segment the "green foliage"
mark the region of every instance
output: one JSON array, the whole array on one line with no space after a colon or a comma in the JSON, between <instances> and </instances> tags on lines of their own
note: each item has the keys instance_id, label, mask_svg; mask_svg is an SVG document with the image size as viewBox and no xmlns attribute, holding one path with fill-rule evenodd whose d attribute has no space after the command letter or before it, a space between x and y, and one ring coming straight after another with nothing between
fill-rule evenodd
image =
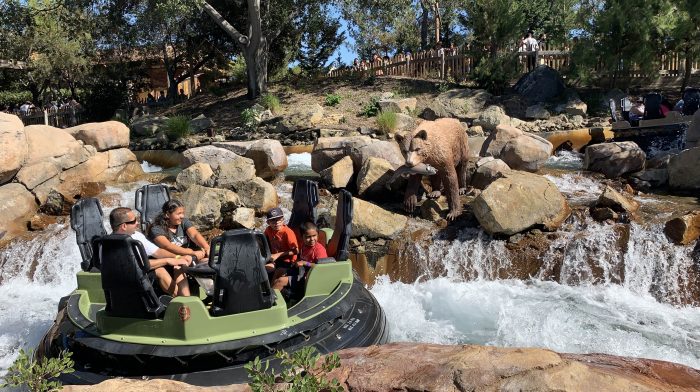
<instances>
[{"instance_id":1,"label":"green foliage","mask_svg":"<svg viewBox=\"0 0 700 392\"><path fill-rule=\"evenodd\" d=\"M25 102L32 100L32 96L30 92L26 91L0 91L0 107L12 105L20 105Z\"/></svg>"},{"instance_id":2,"label":"green foliage","mask_svg":"<svg viewBox=\"0 0 700 392\"><path fill-rule=\"evenodd\" d=\"M277 96L268 93L262 96L260 100L261 105L267 109L269 109L273 113L278 113L281 106L279 98Z\"/></svg>"},{"instance_id":3,"label":"green foliage","mask_svg":"<svg viewBox=\"0 0 700 392\"><path fill-rule=\"evenodd\" d=\"M333 107L341 103L341 99L340 95L334 93L330 93L325 96L325 100L324 101L326 106L330 106Z\"/></svg>"},{"instance_id":4,"label":"green foliage","mask_svg":"<svg viewBox=\"0 0 700 392\"><path fill-rule=\"evenodd\" d=\"M264 363L258 357L244 366L252 380L250 384L251 389L256 392L269 392L281 390L275 385L277 381L288 384L285 390L292 392L307 392L328 391L339 392L344 390L337 379L327 380L325 374L340 366L340 359L337 354L331 354L324 357L323 362L317 365L321 357L313 347L305 347L291 355L283 351L278 351L275 356L280 359L283 370L277 380L273 370L269 366L269 360Z\"/></svg>"},{"instance_id":5,"label":"green foliage","mask_svg":"<svg viewBox=\"0 0 700 392\"><path fill-rule=\"evenodd\" d=\"M379 99L376 97L371 97L369 101L362 106L360 113L361 116L370 117L376 116L379 112L380 108L378 103Z\"/></svg>"},{"instance_id":6,"label":"green foliage","mask_svg":"<svg viewBox=\"0 0 700 392\"><path fill-rule=\"evenodd\" d=\"M59 390L63 387L60 382L51 380L57 378L62 374L70 373L74 372L74 363L71 357L72 353L68 351L62 351L57 358L44 358L40 361L37 361L32 358L32 352L27 353L21 348L18 357L9 369L4 379L4 383L0 384L0 388L15 387L25 387L33 392L45 392Z\"/></svg>"},{"instance_id":7,"label":"green foliage","mask_svg":"<svg viewBox=\"0 0 700 392\"><path fill-rule=\"evenodd\" d=\"M188 117L184 116L173 116L168 119L166 123L167 135L170 140L177 140L181 138L187 137L191 132L190 121Z\"/></svg>"},{"instance_id":8,"label":"green foliage","mask_svg":"<svg viewBox=\"0 0 700 392\"><path fill-rule=\"evenodd\" d=\"M376 119L376 123L379 131L384 134L392 132L396 129L397 125L397 117L396 113L392 112L381 112Z\"/></svg>"},{"instance_id":9,"label":"green foliage","mask_svg":"<svg viewBox=\"0 0 700 392\"><path fill-rule=\"evenodd\" d=\"M227 78L234 84L245 84L247 80L246 64L243 56L238 56L233 60L228 62L224 73Z\"/></svg>"},{"instance_id":10,"label":"green foliage","mask_svg":"<svg viewBox=\"0 0 700 392\"><path fill-rule=\"evenodd\" d=\"M483 88L498 94L502 92L519 73L518 63L516 55L504 53L506 54L499 54L495 57L482 57L474 69L472 77L477 84Z\"/></svg>"},{"instance_id":11,"label":"green foliage","mask_svg":"<svg viewBox=\"0 0 700 392\"><path fill-rule=\"evenodd\" d=\"M245 128L250 129L254 129L260 123L259 117L259 113L253 108L247 108L242 111L240 116L242 124Z\"/></svg>"},{"instance_id":12,"label":"green foliage","mask_svg":"<svg viewBox=\"0 0 700 392\"><path fill-rule=\"evenodd\" d=\"M345 32L337 33L340 28L340 23L339 19L332 16L330 7L319 3L313 3L306 9L302 18L304 27L301 38L301 46L296 57L301 68L308 71L319 70L323 68L332 54L345 41Z\"/></svg>"}]
</instances>

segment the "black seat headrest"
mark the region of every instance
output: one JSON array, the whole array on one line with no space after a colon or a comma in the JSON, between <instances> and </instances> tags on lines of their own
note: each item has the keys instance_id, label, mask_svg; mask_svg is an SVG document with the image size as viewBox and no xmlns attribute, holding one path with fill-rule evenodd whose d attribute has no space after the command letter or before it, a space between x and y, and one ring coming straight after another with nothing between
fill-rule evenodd
<instances>
[{"instance_id":1,"label":"black seat headrest","mask_svg":"<svg viewBox=\"0 0 700 392\"><path fill-rule=\"evenodd\" d=\"M352 194L343 188L338 195L338 202L336 212L336 220L333 235L328 243L328 255L333 257L337 260L342 261L349 259L349 240L351 236L352 221L353 215L353 203Z\"/></svg>"},{"instance_id":2,"label":"black seat headrest","mask_svg":"<svg viewBox=\"0 0 700 392\"><path fill-rule=\"evenodd\" d=\"M103 222L103 211L97 198L85 198L77 201L71 208L70 224L76 235L76 241L80 251L82 260L81 265L82 270L87 272L95 270L93 260L93 248L92 243L95 239L103 236L107 234Z\"/></svg>"},{"instance_id":3,"label":"black seat headrest","mask_svg":"<svg viewBox=\"0 0 700 392\"><path fill-rule=\"evenodd\" d=\"M141 214L141 231L146 234L148 226L152 224L155 218L162 210L163 205L170 200L169 188L165 185L161 184L147 184L137 190L135 194L135 209Z\"/></svg>"},{"instance_id":4,"label":"black seat headrest","mask_svg":"<svg viewBox=\"0 0 700 392\"><path fill-rule=\"evenodd\" d=\"M303 179L295 181L292 192L293 204L292 213L288 225L296 233L304 222L311 222L315 224L317 221L317 214L316 207L319 201L318 186L317 182Z\"/></svg>"}]
</instances>

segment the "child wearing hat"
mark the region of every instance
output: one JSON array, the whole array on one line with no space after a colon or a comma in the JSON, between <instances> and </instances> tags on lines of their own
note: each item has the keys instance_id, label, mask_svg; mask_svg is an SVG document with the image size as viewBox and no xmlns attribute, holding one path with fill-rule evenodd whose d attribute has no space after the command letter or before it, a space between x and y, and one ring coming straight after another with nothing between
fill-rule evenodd
<instances>
[{"instance_id":1,"label":"child wearing hat","mask_svg":"<svg viewBox=\"0 0 700 392\"><path fill-rule=\"evenodd\" d=\"M268 272L274 271L276 276L283 274L287 268L291 267L293 262L295 262L299 247L295 232L285 224L282 210L276 206L267 213L267 227L264 232L269 244L272 257L272 261L265 266ZM275 264L282 264L281 272L275 271Z\"/></svg>"}]
</instances>

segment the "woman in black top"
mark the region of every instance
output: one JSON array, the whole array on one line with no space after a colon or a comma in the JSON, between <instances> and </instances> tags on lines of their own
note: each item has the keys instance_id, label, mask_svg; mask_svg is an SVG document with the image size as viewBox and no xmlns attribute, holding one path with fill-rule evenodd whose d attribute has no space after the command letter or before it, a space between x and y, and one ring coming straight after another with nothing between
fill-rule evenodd
<instances>
[{"instance_id":1,"label":"woman in black top","mask_svg":"<svg viewBox=\"0 0 700 392\"><path fill-rule=\"evenodd\" d=\"M185 210L184 206L180 201L173 199L165 203L162 208L162 212L158 215L149 230L149 237L156 245L177 255L191 255L196 257L200 261L208 258L210 249L209 245L193 224L185 216Z\"/></svg>"}]
</instances>

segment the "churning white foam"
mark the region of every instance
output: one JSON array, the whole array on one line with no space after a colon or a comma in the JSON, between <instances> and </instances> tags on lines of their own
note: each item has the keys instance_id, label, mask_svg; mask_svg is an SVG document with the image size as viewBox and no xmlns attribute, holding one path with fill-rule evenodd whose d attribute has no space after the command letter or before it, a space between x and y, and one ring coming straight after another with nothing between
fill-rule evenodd
<instances>
[{"instance_id":1,"label":"churning white foam","mask_svg":"<svg viewBox=\"0 0 700 392\"><path fill-rule=\"evenodd\" d=\"M390 340L447 344L468 343L512 347L542 347L561 352L584 353L598 352L618 355L667 360L700 369L700 313L694 308L678 308L658 302L649 295L640 295L616 284L567 286L555 282L507 280L465 282L442 278L411 284L390 281L382 276L371 290L386 312L390 328Z\"/></svg>"},{"instance_id":2,"label":"churning white foam","mask_svg":"<svg viewBox=\"0 0 700 392\"><path fill-rule=\"evenodd\" d=\"M149 162L144 160L141 164L141 166L144 172L147 173L161 172L163 169L162 167L152 164Z\"/></svg>"}]
</instances>

